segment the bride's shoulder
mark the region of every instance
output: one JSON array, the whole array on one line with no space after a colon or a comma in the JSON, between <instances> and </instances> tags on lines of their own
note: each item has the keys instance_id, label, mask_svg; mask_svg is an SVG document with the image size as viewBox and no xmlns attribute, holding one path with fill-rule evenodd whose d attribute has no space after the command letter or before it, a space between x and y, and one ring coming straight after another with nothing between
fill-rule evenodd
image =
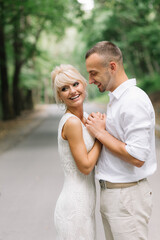
<instances>
[{"instance_id":1,"label":"bride's shoulder","mask_svg":"<svg viewBox=\"0 0 160 240\"><path fill-rule=\"evenodd\" d=\"M68 139L72 140L71 139L75 141L77 139L82 135L82 125L80 119L73 116L71 116L66 122L63 129L63 132L66 138L66 139L70 140Z\"/></svg>"},{"instance_id":2,"label":"bride's shoulder","mask_svg":"<svg viewBox=\"0 0 160 240\"><path fill-rule=\"evenodd\" d=\"M71 128L73 131L73 128L76 128L81 126L81 122L80 119L74 116L70 116L67 120L65 124L65 125L67 128Z\"/></svg>"},{"instance_id":3,"label":"bride's shoulder","mask_svg":"<svg viewBox=\"0 0 160 240\"><path fill-rule=\"evenodd\" d=\"M71 120L69 119L77 118L79 120L76 116L70 113L66 113L61 117L60 122L60 123L64 124L69 121Z\"/></svg>"}]
</instances>

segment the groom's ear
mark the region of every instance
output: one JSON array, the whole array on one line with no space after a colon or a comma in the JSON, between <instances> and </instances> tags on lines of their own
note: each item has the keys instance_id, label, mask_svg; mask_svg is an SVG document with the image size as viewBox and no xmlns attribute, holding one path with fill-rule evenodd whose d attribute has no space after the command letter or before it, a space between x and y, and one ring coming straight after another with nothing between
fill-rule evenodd
<instances>
[{"instance_id":1,"label":"groom's ear","mask_svg":"<svg viewBox=\"0 0 160 240\"><path fill-rule=\"evenodd\" d=\"M117 66L116 62L111 61L109 64L109 69L112 71L116 71L117 67Z\"/></svg>"}]
</instances>

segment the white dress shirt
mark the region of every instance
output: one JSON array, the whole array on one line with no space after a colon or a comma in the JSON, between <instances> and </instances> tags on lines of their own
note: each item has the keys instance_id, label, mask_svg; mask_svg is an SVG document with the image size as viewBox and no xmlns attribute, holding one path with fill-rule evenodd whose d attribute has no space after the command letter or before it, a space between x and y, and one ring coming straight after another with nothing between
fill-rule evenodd
<instances>
[{"instance_id":1,"label":"white dress shirt","mask_svg":"<svg viewBox=\"0 0 160 240\"><path fill-rule=\"evenodd\" d=\"M137 181L141 179L145 178L154 173L157 167L156 157L155 152L155 116L153 107L151 102L149 98L145 92L136 86L136 79L130 79L121 84L121 85L112 92L109 92L110 100L107 109L106 130L113 136L126 144L126 151L135 158L145 162L142 167L139 168L119 158L103 146L102 150L96 169L96 178L112 182L120 182L120 183Z\"/></svg>"}]
</instances>

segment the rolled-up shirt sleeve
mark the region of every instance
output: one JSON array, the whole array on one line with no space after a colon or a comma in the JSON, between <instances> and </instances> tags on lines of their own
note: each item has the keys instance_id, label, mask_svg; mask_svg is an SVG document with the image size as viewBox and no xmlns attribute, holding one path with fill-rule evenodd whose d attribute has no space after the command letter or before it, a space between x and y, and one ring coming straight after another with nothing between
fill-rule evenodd
<instances>
[{"instance_id":1,"label":"rolled-up shirt sleeve","mask_svg":"<svg viewBox=\"0 0 160 240\"><path fill-rule=\"evenodd\" d=\"M150 147L151 146L150 142L152 131L152 130L154 123L154 113L152 110L152 106L146 105L144 100L141 101L133 99L135 100L130 102L130 101L125 104L123 115L123 123L124 135L126 147L126 151L132 156L137 159L145 162L151 150Z\"/></svg>"}]
</instances>

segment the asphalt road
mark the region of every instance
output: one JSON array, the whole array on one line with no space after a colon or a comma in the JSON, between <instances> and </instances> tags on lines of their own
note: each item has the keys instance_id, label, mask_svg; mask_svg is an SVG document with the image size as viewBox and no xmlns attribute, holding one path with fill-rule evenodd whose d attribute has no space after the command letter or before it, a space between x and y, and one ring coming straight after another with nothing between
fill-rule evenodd
<instances>
[{"instance_id":1,"label":"asphalt road","mask_svg":"<svg viewBox=\"0 0 160 240\"><path fill-rule=\"evenodd\" d=\"M0 154L0 240L55 240L56 235L54 226L53 217L55 204L63 185L63 173L61 169L57 148L57 131L58 123L62 113L55 105L51 105L46 108L45 113L42 114L39 124L30 130L26 136L21 138L22 140L16 144L10 145L9 149ZM160 240L160 223L159 219L160 213L160 190L159 186L160 178L160 170L158 169L156 173L149 178L154 194L154 205L153 212L150 224L149 240ZM105 240L103 230L102 224L99 212L99 186L96 181L97 191L97 205L96 209L97 227L97 240ZM104 112L105 110L102 105L89 104L84 106L87 112L98 111ZM160 160L160 140L156 138L157 150L157 159Z\"/></svg>"}]
</instances>

